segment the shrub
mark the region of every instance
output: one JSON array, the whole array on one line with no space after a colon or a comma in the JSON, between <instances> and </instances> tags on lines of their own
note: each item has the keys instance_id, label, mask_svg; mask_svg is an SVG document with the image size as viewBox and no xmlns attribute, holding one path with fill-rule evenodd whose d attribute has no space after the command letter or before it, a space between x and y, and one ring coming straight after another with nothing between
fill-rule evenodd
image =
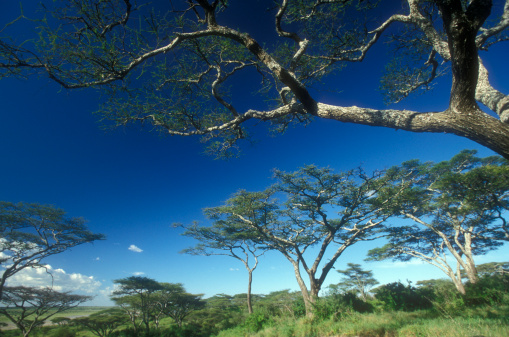
<instances>
[{"instance_id":1,"label":"shrub","mask_svg":"<svg viewBox=\"0 0 509 337\"><path fill-rule=\"evenodd\" d=\"M430 300L430 295L432 294L429 289L413 287L410 283L406 286L399 282L395 282L384 285L373 290L376 299L381 302L384 310L388 310L397 311L401 310L406 311L411 311L431 308L432 304Z\"/></svg>"},{"instance_id":2,"label":"shrub","mask_svg":"<svg viewBox=\"0 0 509 337\"><path fill-rule=\"evenodd\" d=\"M74 330L67 326L62 326L52 329L50 337L74 337L76 336L76 332Z\"/></svg>"},{"instance_id":3,"label":"shrub","mask_svg":"<svg viewBox=\"0 0 509 337\"><path fill-rule=\"evenodd\" d=\"M243 325L243 327L247 329L248 331L257 332L261 330L264 326L265 325L271 321L271 316L272 316L269 311L265 310L256 310L251 314L247 317Z\"/></svg>"},{"instance_id":4,"label":"shrub","mask_svg":"<svg viewBox=\"0 0 509 337\"><path fill-rule=\"evenodd\" d=\"M465 305L471 306L486 305L484 304L494 305L502 303L504 298L509 292L509 275L505 274L497 274L493 275L483 275L476 284L472 284L468 282L465 285L466 294L465 297Z\"/></svg>"},{"instance_id":5,"label":"shrub","mask_svg":"<svg viewBox=\"0 0 509 337\"><path fill-rule=\"evenodd\" d=\"M365 302L352 292L349 292L341 294L333 294L326 297L317 299L314 305L314 314L316 319L327 319L329 318L338 319L345 314L348 314L352 312L366 313L367 312L373 312L374 308L369 302Z\"/></svg>"}]
</instances>

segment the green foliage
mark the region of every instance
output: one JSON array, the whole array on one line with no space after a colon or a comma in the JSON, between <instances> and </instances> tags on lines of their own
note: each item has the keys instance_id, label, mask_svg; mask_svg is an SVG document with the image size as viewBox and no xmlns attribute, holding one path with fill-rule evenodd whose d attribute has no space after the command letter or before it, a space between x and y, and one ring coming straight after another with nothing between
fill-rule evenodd
<instances>
[{"instance_id":1,"label":"green foliage","mask_svg":"<svg viewBox=\"0 0 509 337\"><path fill-rule=\"evenodd\" d=\"M171 317L178 326L182 327L183 321L189 314L204 307L205 302L201 300L202 295L191 294L186 292L182 284L178 283L161 283L147 277L133 276L113 281L121 286L112 293L112 299L128 315L132 325L133 330L137 332L142 323L145 327L145 333L149 333L151 321L158 327L162 317Z\"/></svg>"},{"instance_id":2,"label":"green foliage","mask_svg":"<svg viewBox=\"0 0 509 337\"><path fill-rule=\"evenodd\" d=\"M348 268L345 270L337 270L337 272L344 275L340 283L336 284L334 287L341 289L345 292L352 291L360 295L365 302L367 299L369 289L375 285L379 283L373 276L373 272L363 270L359 264L348 263Z\"/></svg>"},{"instance_id":3,"label":"green foliage","mask_svg":"<svg viewBox=\"0 0 509 337\"><path fill-rule=\"evenodd\" d=\"M85 220L81 218L70 218L66 216L64 211L53 206L30 203L14 203L2 201L0 205L0 268L4 269L0 281L0 300L2 296L2 290L7 279L25 268L38 267L43 266L42 259L60 253L68 249L82 244L104 239L104 235L91 233L85 225Z\"/></svg>"},{"instance_id":4,"label":"green foliage","mask_svg":"<svg viewBox=\"0 0 509 337\"><path fill-rule=\"evenodd\" d=\"M344 316L339 320L310 320L305 318L295 319L289 317L279 320L276 324L270 325L257 332L249 332L238 327L233 329L222 331L216 336L221 337L236 337L240 336L251 337L279 337L283 336L294 337L348 336L371 336L375 337L400 336L425 336L460 337L477 335L482 336L506 336L509 332L509 323L507 319L507 305L504 310L492 312L491 317L484 317L484 310L470 317L438 317L435 313L427 311L372 313L353 313Z\"/></svg>"},{"instance_id":5,"label":"green foliage","mask_svg":"<svg viewBox=\"0 0 509 337\"><path fill-rule=\"evenodd\" d=\"M499 305L509 299L509 274L496 274L494 275L485 275L481 277L477 283L473 284L469 282L466 286L465 304L469 306L488 305Z\"/></svg>"},{"instance_id":6,"label":"green foliage","mask_svg":"<svg viewBox=\"0 0 509 337\"><path fill-rule=\"evenodd\" d=\"M310 291L302 291L306 309L310 314L312 298L317 296L326 277L338 259L345 250L358 242L373 239L382 231L382 224L388 216L384 211L385 203L376 198L378 192L384 189L392 178L385 176L383 172L375 172L369 175L360 168L344 172L335 173L331 168L319 168L313 165L308 165L294 172L273 171L277 181L274 185L261 192L249 192L242 190L226 201L223 206L206 209L204 213L216 223L236 233L247 233L250 240L264 249L280 252L294 267L300 264L307 267L303 268L311 282ZM319 247L313 260L303 253L312 247ZM303 284L301 272L296 272L296 279ZM319 275L317 266L324 262ZM328 261L323 260L328 255Z\"/></svg>"},{"instance_id":7,"label":"green foliage","mask_svg":"<svg viewBox=\"0 0 509 337\"><path fill-rule=\"evenodd\" d=\"M430 293L427 289L413 287L410 283L406 286L399 282L394 282L379 287L373 290L376 300L377 300L383 303L383 309L390 311L411 311L431 308L431 303L429 299Z\"/></svg>"},{"instance_id":8,"label":"green foliage","mask_svg":"<svg viewBox=\"0 0 509 337\"><path fill-rule=\"evenodd\" d=\"M94 313L88 316L80 317L72 320L72 324L86 328L94 334L100 337L106 337L111 336L112 332L116 329L125 324L128 323L128 317L122 310L114 308L115 309L109 309Z\"/></svg>"},{"instance_id":9,"label":"green foliage","mask_svg":"<svg viewBox=\"0 0 509 337\"><path fill-rule=\"evenodd\" d=\"M474 282L477 277L474 264L474 255L482 255L497 249L507 240L506 212L509 208L509 167L506 160L496 156L481 158L475 156L476 151L464 150L449 160L438 163L422 163L416 160L409 161L389 169L387 175L393 177L393 182L379 192L379 196L383 196L382 202L392 195L387 209L409 221L399 226L387 227L388 244L368 251L368 260L378 260L388 259L406 261L416 258L439 267L453 280L461 293L461 276L444 256L452 253L463 270L470 281Z\"/></svg>"},{"instance_id":10,"label":"green foliage","mask_svg":"<svg viewBox=\"0 0 509 337\"><path fill-rule=\"evenodd\" d=\"M243 324L244 328L251 332L256 332L262 329L263 327L271 322L272 317L271 313L267 310L256 310L246 318Z\"/></svg>"},{"instance_id":11,"label":"green foliage","mask_svg":"<svg viewBox=\"0 0 509 337\"><path fill-rule=\"evenodd\" d=\"M51 337L73 337L77 336L77 333L70 327L66 326L62 326L52 330L50 335L48 336Z\"/></svg>"},{"instance_id":12,"label":"green foliage","mask_svg":"<svg viewBox=\"0 0 509 337\"><path fill-rule=\"evenodd\" d=\"M3 305L0 309L0 314L6 317L22 332L25 337L31 333L37 328L43 326L44 322L55 315L70 309L92 299L92 296L77 295L66 292L60 292L56 291L51 288L39 288L31 287L17 286L15 287L4 287L3 297L0 301Z\"/></svg>"}]
</instances>

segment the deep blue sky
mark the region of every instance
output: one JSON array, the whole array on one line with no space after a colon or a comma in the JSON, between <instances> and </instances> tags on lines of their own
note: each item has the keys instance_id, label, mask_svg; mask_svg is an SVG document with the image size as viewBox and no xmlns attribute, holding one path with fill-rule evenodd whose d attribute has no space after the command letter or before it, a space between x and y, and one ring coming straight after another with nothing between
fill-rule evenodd
<instances>
[{"instance_id":1,"label":"deep blue sky","mask_svg":"<svg viewBox=\"0 0 509 337\"><path fill-rule=\"evenodd\" d=\"M95 90L65 91L46 78L25 80L1 79L0 134L1 154L0 177L0 200L32 202L55 205L67 211L70 216L82 216L88 220L91 231L107 234L107 240L84 246L48 259L63 289L87 290L98 295L93 304L108 304L106 295L112 286L112 280L138 274L164 282L182 282L188 291L209 296L219 293L231 294L245 292L247 276L242 264L232 258L185 256L177 252L196 243L179 235L180 231L170 227L173 222L190 223L195 220L204 221L200 209L219 205L238 189L261 190L271 184L271 170L275 168L292 171L306 164L331 167L337 170L347 170L362 164L367 170L382 169L413 158L436 161L446 160L463 149L478 149L481 156L492 155L492 152L469 140L446 134L421 134L319 120L306 127L298 126L279 136L269 137L263 126L253 129L255 144L242 144L243 156L225 162L203 154L203 147L196 138L163 137L146 127L136 126L107 131L101 130L98 116L92 114L100 104L100 95ZM352 64L338 76L327 79L325 90L331 89L341 93L313 92L315 98L328 103L383 108L382 97L377 88L386 52L382 46L370 53L363 64ZM263 293L284 289L298 290L291 265L283 258L273 253L261 259L259 269L254 273L253 293ZM421 265L384 262L366 264L382 283L443 277L437 269ZM425 111L439 111L447 108L450 78L444 77L430 94L410 98L394 107ZM509 43L494 47L484 58L495 87L506 94L509 89L506 57L509 53ZM361 263L372 243L349 248L335 267L343 270L348 262ZM477 260L482 262L507 260L507 248ZM8 6L0 15L2 21L15 17L18 6ZM20 276L19 281L46 282L43 275L29 274ZM332 271L325 284L338 282L339 276ZM254 36L262 40L264 32L259 30ZM249 26L254 19L247 18L242 21ZM138 247L142 252L127 249L132 245Z\"/></svg>"}]
</instances>

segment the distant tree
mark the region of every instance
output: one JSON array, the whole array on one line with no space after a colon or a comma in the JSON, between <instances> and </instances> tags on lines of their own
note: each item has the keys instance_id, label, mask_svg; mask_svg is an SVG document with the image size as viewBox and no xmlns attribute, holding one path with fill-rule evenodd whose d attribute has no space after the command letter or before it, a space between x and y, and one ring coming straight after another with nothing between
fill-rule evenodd
<instances>
[{"instance_id":1,"label":"distant tree","mask_svg":"<svg viewBox=\"0 0 509 337\"><path fill-rule=\"evenodd\" d=\"M86 328L92 333L100 337L108 337L112 335L113 331L124 324L128 323L129 320L124 311L117 309L108 309L97 312L85 317L81 317L73 319L72 323Z\"/></svg>"},{"instance_id":2,"label":"distant tree","mask_svg":"<svg viewBox=\"0 0 509 337\"><path fill-rule=\"evenodd\" d=\"M1 299L7 279L26 268L40 267L44 265L40 262L46 257L61 253L75 246L104 239L104 235L91 233L85 225L85 221L81 218L69 218L65 216L65 212L52 206L27 203L0 202L0 266L3 270L0 280L0 299Z\"/></svg>"},{"instance_id":3,"label":"distant tree","mask_svg":"<svg viewBox=\"0 0 509 337\"><path fill-rule=\"evenodd\" d=\"M258 258L265 253L253 238L258 235L256 231L246 229L241 222L238 224L224 221L220 219L216 219L214 214L210 214L206 213L214 222L213 226L207 227L194 224L189 226L179 225L186 230L181 234L193 238L201 242L194 247L182 250L181 253L210 256L211 255L221 255L230 256L242 262L248 272L247 306L249 314L253 312L251 296L252 280L252 275L258 264ZM250 256L255 262L250 264Z\"/></svg>"},{"instance_id":4,"label":"distant tree","mask_svg":"<svg viewBox=\"0 0 509 337\"><path fill-rule=\"evenodd\" d=\"M337 260L348 247L358 242L376 238L382 223L390 216L383 212L383 204L373 207L371 200L375 199L379 190L386 185L391 178L386 176L381 172L376 172L369 176L361 169L334 174L331 169L307 166L292 174L276 170L275 175L278 181L275 185L262 192L253 192L239 191L222 206L206 209L206 214L229 225L236 227L243 226L248 231L257 231L256 241L268 249L280 252L292 265L305 303L308 315L312 315L312 304L315 300L327 275ZM314 261L308 261L310 247L317 247ZM309 290L301 275L301 265L309 279ZM323 260L330 245L335 247L328 261ZM285 201L279 201L276 196L283 197ZM317 275L319 266L322 271Z\"/></svg>"},{"instance_id":5,"label":"distant tree","mask_svg":"<svg viewBox=\"0 0 509 337\"><path fill-rule=\"evenodd\" d=\"M124 309L129 316L135 330L138 328L137 319L140 318L141 324L145 325L146 332L148 333L150 329L150 323L153 312L155 309L155 297L154 293L162 289L161 284L151 278L138 276L132 276L122 279L118 279L113 281L118 287L112 294L111 299L123 309Z\"/></svg>"},{"instance_id":6,"label":"distant tree","mask_svg":"<svg viewBox=\"0 0 509 337\"><path fill-rule=\"evenodd\" d=\"M223 153L234 147L237 141L247 137L246 129L252 120L271 121L281 133L291 122L304 123L317 118L418 132L450 133L473 140L509 158L509 124L508 96L493 87L479 52L507 39L509 5L507 1L457 0L382 2L367 0L285 0L242 3L248 10L257 6L271 6L265 17L249 32L236 28L242 20L234 10L235 5L225 0L186 0L166 2L166 7L129 0L75 0L71 1L44 1L40 21L27 21L22 14L1 28L0 53L0 76L26 77L35 74L47 77L67 89L102 87L109 98L101 112L118 127L130 123L151 123L155 128L172 135L199 136L210 143L210 151ZM338 71L349 62L361 62L385 36L392 56L381 79L381 87L387 102L399 102L413 93L427 92L441 75L453 73L448 107L443 111L411 111L402 109L378 109L330 104L312 89L323 84L328 91L334 90L324 79L334 75L334 82L360 81L341 77ZM35 22L33 35L16 38L7 35L19 35L18 24ZM490 112L483 112L478 103L490 108ZM341 102L340 93L329 101ZM274 34L259 34L269 28ZM259 104L263 100L272 101L271 105Z\"/></svg>"},{"instance_id":7,"label":"distant tree","mask_svg":"<svg viewBox=\"0 0 509 337\"><path fill-rule=\"evenodd\" d=\"M43 325L45 321L55 315L75 307L93 298L90 296L77 295L66 292L58 292L50 288L36 288L30 287L18 286L16 287L4 287L4 295L1 301L3 305L0 309L0 313L8 318L21 332L26 337L37 327Z\"/></svg>"},{"instance_id":8,"label":"distant tree","mask_svg":"<svg viewBox=\"0 0 509 337\"><path fill-rule=\"evenodd\" d=\"M155 295L154 301L158 309L158 312L163 314L172 318L179 327L182 327L183 321L189 314L204 307L206 302L201 299L203 295L199 294L191 294L186 292L182 284L165 283L161 283L161 289L156 292Z\"/></svg>"},{"instance_id":9,"label":"distant tree","mask_svg":"<svg viewBox=\"0 0 509 337\"><path fill-rule=\"evenodd\" d=\"M362 269L360 264L348 263L348 268L345 270L338 270L336 271L344 276L341 281L336 286L347 291L353 291L359 294L361 298L365 301L367 301L367 296L370 288L380 283L373 277L373 273Z\"/></svg>"},{"instance_id":10,"label":"distant tree","mask_svg":"<svg viewBox=\"0 0 509 337\"><path fill-rule=\"evenodd\" d=\"M462 269L471 283L476 283L478 279L474 256L481 255L498 248L509 239L509 229L505 218L509 205L509 166L506 160L499 157L478 158L475 151L464 150L450 160L438 163L423 163L414 160L390 169L391 173L397 173L401 178L379 194L385 196L398 193L398 197L391 199L391 211L414 224L387 227L389 242L382 247L373 249L368 252L369 260L378 260L389 259L407 261L416 258L439 268L452 280L460 293L465 294L465 289L462 282ZM456 268L449 263L449 254L456 263ZM401 193L401 186L406 186L405 191Z\"/></svg>"},{"instance_id":11,"label":"distant tree","mask_svg":"<svg viewBox=\"0 0 509 337\"><path fill-rule=\"evenodd\" d=\"M225 294L218 294L203 300L207 303L204 308L193 313L189 319L197 325L204 331L203 335L216 335L219 331L228 329L238 325L244 321L245 317L243 313L245 306L246 298L245 294L237 294L233 296ZM259 297L254 295L254 300Z\"/></svg>"},{"instance_id":12,"label":"distant tree","mask_svg":"<svg viewBox=\"0 0 509 337\"><path fill-rule=\"evenodd\" d=\"M496 275L494 274L505 275L503 274L509 275L509 262L489 262L491 263L486 263L475 266L479 275L479 276L490 275Z\"/></svg>"},{"instance_id":13,"label":"distant tree","mask_svg":"<svg viewBox=\"0 0 509 337\"><path fill-rule=\"evenodd\" d=\"M71 318L65 317L55 317L51 319L51 321L52 323L60 326L64 326L68 325L71 321Z\"/></svg>"},{"instance_id":14,"label":"distant tree","mask_svg":"<svg viewBox=\"0 0 509 337\"><path fill-rule=\"evenodd\" d=\"M143 322L141 318L142 316L140 306L140 299L135 296L124 296L120 297L111 298L117 306L121 308L128 318L129 321L132 326L135 333L138 333Z\"/></svg>"}]
</instances>

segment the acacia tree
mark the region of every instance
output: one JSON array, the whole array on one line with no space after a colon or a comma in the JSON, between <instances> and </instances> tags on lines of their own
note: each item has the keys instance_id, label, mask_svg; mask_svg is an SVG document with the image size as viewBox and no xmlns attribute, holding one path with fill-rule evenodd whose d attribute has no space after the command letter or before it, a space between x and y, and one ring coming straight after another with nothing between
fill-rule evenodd
<instances>
[{"instance_id":1,"label":"acacia tree","mask_svg":"<svg viewBox=\"0 0 509 337\"><path fill-rule=\"evenodd\" d=\"M161 289L156 292L154 302L157 308L157 315L163 315L171 317L179 327L182 327L183 321L189 314L204 307L206 302L201 299L202 294L191 294L186 292L182 284L164 283L160 283Z\"/></svg>"},{"instance_id":2,"label":"acacia tree","mask_svg":"<svg viewBox=\"0 0 509 337\"><path fill-rule=\"evenodd\" d=\"M246 230L242 223L234 223L222 221L221 219L215 219L214 224L210 227L200 226L196 223L189 226L177 225L186 228L182 235L194 238L200 242L194 247L182 250L181 253L210 256L211 255L221 255L230 256L242 262L248 272L247 307L250 314L253 312L251 296L252 279L252 275L258 264L258 257L264 254L264 250L260 250L260 245L252 239L257 235L253 230ZM214 218L214 214L209 214L209 218ZM255 262L250 264L250 256Z\"/></svg>"},{"instance_id":3,"label":"acacia tree","mask_svg":"<svg viewBox=\"0 0 509 337\"><path fill-rule=\"evenodd\" d=\"M438 163L422 163L414 160L389 169L403 177L413 177L412 181L402 179L379 194L388 196L397 190L400 196L392 199L391 211L403 218L410 220L413 224L387 227L389 242L382 247L373 249L368 252L369 260L378 260L389 259L407 261L416 258L439 268L452 280L460 293L465 294L465 289L462 282L462 269L471 283L476 283L478 279L474 257L496 249L509 239L509 233L505 213L509 208L509 167L506 160L498 157L475 158L476 151L464 150L450 160ZM448 259L456 263L455 269ZM403 194L401 190L401 186L406 186Z\"/></svg>"},{"instance_id":4,"label":"acacia tree","mask_svg":"<svg viewBox=\"0 0 509 337\"><path fill-rule=\"evenodd\" d=\"M8 318L22 333L26 337L37 327L43 325L46 320L59 313L70 309L92 299L92 296L87 296L72 294L68 292L59 292L49 288L37 288L21 286L15 287L4 287L4 295L0 302L5 306L0 308L0 313Z\"/></svg>"},{"instance_id":5,"label":"acacia tree","mask_svg":"<svg viewBox=\"0 0 509 337\"><path fill-rule=\"evenodd\" d=\"M337 272L343 275L341 282L333 286L344 289L348 291L353 290L357 293L359 293L360 297L366 302L369 289L380 283L373 277L373 273L370 271L363 270L360 264L348 263L348 268L345 270L337 270Z\"/></svg>"},{"instance_id":6,"label":"acacia tree","mask_svg":"<svg viewBox=\"0 0 509 337\"><path fill-rule=\"evenodd\" d=\"M108 309L97 312L85 317L79 317L72 320L72 323L84 327L94 334L100 337L108 337L112 335L113 331L122 325L128 322L128 318L122 310L116 309Z\"/></svg>"},{"instance_id":7,"label":"acacia tree","mask_svg":"<svg viewBox=\"0 0 509 337\"><path fill-rule=\"evenodd\" d=\"M329 168L318 168L314 166L307 166L292 174L276 170L275 176L279 182L263 192L239 191L222 206L207 209L206 212L215 218L238 227L241 223L248 231L257 231L257 236L252 238L268 249L280 252L292 265L305 303L307 314L312 316L312 307L326 277L337 260L348 247L358 242L376 238L383 222L389 215L382 211L383 203L373 208L371 202L380 190L391 178L378 171L371 176L366 175L363 170L359 169L334 174ZM310 289L308 289L301 273L301 267L308 276ZM317 247L317 252L314 258L310 258L310 247ZM328 261L324 260L329 247L338 245L331 251ZM284 202L275 198L280 195L285 198Z\"/></svg>"},{"instance_id":8,"label":"acacia tree","mask_svg":"<svg viewBox=\"0 0 509 337\"><path fill-rule=\"evenodd\" d=\"M63 252L68 249L82 244L104 239L104 235L91 233L87 228L84 219L75 217L71 218L65 216L65 212L53 206L27 203L0 202L0 266L3 270L0 280L0 299L1 299L7 279L26 268L44 267L40 261L49 256Z\"/></svg>"},{"instance_id":9,"label":"acacia tree","mask_svg":"<svg viewBox=\"0 0 509 337\"><path fill-rule=\"evenodd\" d=\"M137 330L139 325L138 325L137 321L141 316L141 320L140 324L145 324L146 333L148 333L150 329L150 322L155 308L154 293L162 288L161 284L151 278L138 276L132 276L125 278L112 281L119 286L112 294L112 300L124 310L129 316L135 330Z\"/></svg>"},{"instance_id":10,"label":"acacia tree","mask_svg":"<svg viewBox=\"0 0 509 337\"><path fill-rule=\"evenodd\" d=\"M115 126L135 122L146 122L171 135L198 135L209 141L212 152L226 153L238 140L246 137L245 126L248 120L272 121L282 131L291 122L305 122L315 117L417 132L450 133L473 140L509 159L509 97L493 87L479 53L508 38L509 1L475 0L405 0L402 7L380 1L385 16L379 20L372 19L381 15L377 0L286 0L270 1L272 20L260 20L260 25L271 26L276 34L256 39L247 32L234 28L242 21L227 0L184 0L171 2L159 12L130 0L66 0L43 6L44 18L35 25L36 36L18 39L7 37L26 18L22 15L3 27L0 43L0 75L25 77L34 74L45 75L66 89L102 87L110 97L102 110L105 119L112 120ZM392 33L388 41L395 51L381 82L388 102L398 102L413 93L429 90L440 75L452 72L452 82L448 108L443 111L416 111L333 105L317 100L310 88L329 75L339 76L336 81L344 81L336 71L349 62L361 62L376 44L380 43L388 30ZM228 85L237 88L244 83L244 91L256 85L274 105L260 106L256 97L251 103L251 108L243 111L239 107L246 97L229 91ZM479 109L479 102L492 111L487 113ZM245 1L244 6L256 5Z\"/></svg>"}]
</instances>

